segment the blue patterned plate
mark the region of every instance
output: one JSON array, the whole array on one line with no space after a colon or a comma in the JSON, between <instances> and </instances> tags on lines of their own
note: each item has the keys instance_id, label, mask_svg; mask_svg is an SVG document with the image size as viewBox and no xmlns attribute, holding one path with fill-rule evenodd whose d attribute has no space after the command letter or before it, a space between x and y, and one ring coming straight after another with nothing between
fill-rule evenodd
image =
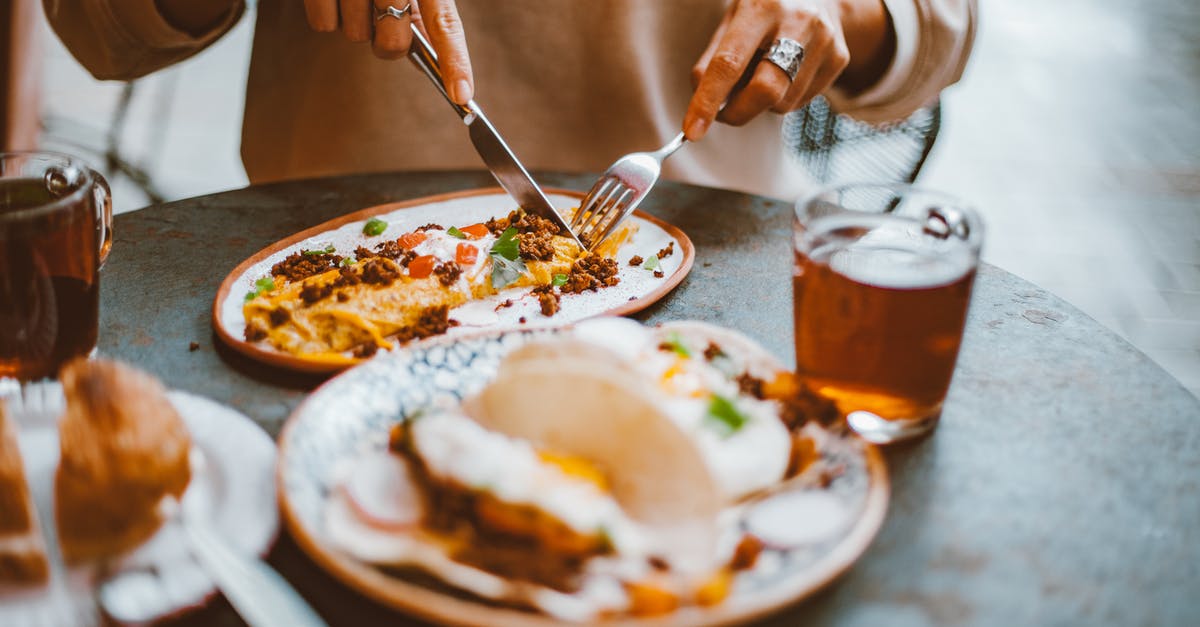
<instances>
[{"instance_id":1,"label":"blue patterned plate","mask_svg":"<svg viewBox=\"0 0 1200 627\"><path fill-rule=\"evenodd\" d=\"M325 504L334 486L335 468L364 451L386 450L389 428L400 418L432 405L452 405L481 389L494 376L503 357L517 346L563 333L562 329L540 328L446 338L384 355L355 367L323 384L290 416L279 441L278 489L285 522L301 547L321 566L351 587L387 605L427 619L457 623L497 625L558 625L545 615L492 603L441 585L426 577L410 578L373 567L342 553L327 538L323 526ZM767 549L752 569L737 574L730 597L713 607L685 607L665 617L608 621L615 625L717 625L743 621L768 614L811 594L847 570L865 550L883 522L890 488L882 458L874 448L850 438L828 436L821 446L824 460L839 471L824 487L816 485L796 489L818 494L822 501L834 500L846 514L844 523L810 543L784 550Z\"/></svg>"}]
</instances>

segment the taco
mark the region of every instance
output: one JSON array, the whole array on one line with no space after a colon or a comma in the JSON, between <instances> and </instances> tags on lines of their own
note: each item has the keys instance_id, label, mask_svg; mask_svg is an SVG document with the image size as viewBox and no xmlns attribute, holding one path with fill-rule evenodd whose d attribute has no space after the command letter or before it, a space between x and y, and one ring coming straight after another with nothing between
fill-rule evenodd
<instances>
[{"instance_id":1,"label":"taco","mask_svg":"<svg viewBox=\"0 0 1200 627\"><path fill-rule=\"evenodd\" d=\"M399 422L391 432L389 453L357 459L339 480L326 512L327 533L336 545L358 559L390 568L415 568L447 584L489 599L534 608L563 620L588 621L610 616L663 614L681 606L718 604L729 592L734 571L747 565L744 534L734 521L720 516L724 506L719 484L696 443L662 409L657 399L608 371L556 359L515 362L479 396L487 400L464 406L483 414L468 417L460 408L433 411Z\"/></svg>"},{"instance_id":2,"label":"taco","mask_svg":"<svg viewBox=\"0 0 1200 627\"><path fill-rule=\"evenodd\" d=\"M727 503L750 497L793 475L807 463L806 453L813 447L800 436L801 424L814 417L827 423L837 418L836 410L804 390L795 377L775 357L751 339L735 331L700 322L672 322L652 329L623 318L603 318L578 323L563 337L522 346L509 355L498 380L518 380L523 364L546 362L562 369L573 363L582 368L603 369L626 389L637 389L650 398L692 439L703 455ZM508 407L510 402L495 395L496 385L480 393L480 414L494 415ZM527 398L516 401L521 408L536 404L536 399Z\"/></svg>"}]
</instances>

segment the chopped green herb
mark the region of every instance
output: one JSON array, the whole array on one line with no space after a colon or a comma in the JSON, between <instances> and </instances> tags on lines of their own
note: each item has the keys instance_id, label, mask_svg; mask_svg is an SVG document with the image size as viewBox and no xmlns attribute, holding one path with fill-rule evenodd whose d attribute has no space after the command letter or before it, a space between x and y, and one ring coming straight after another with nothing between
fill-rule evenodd
<instances>
[{"instance_id":1,"label":"chopped green herb","mask_svg":"<svg viewBox=\"0 0 1200 627\"><path fill-rule=\"evenodd\" d=\"M668 350L688 359L692 357L692 353L683 343L678 333L673 332L659 345L660 349Z\"/></svg>"},{"instance_id":2,"label":"chopped green herb","mask_svg":"<svg viewBox=\"0 0 1200 627\"><path fill-rule=\"evenodd\" d=\"M255 281L255 288L247 293L245 297L247 303L263 293L273 291L276 287L273 277L268 276L260 278Z\"/></svg>"},{"instance_id":3,"label":"chopped green herb","mask_svg":"<svg viewBox=\"0 0 1200 627\"><path fill-rule=\"evenodd\" d=\"M728 399L719 395L713 395L710 401L705 418L705 423L721 432L723 437L729 437L738 431L749 421L749 417L744 414Z\"/></svg>"},{"instance_id":4,"label":"chopped green herb","mask_svg":"<svg viewBox=\"0 0 1200 627\"><path fill-rule=\"evenodd\" d=\"M302 250L301 253L307 256L314 256L324 254L329 254L334 253L336 249L332 244L328 244L324 249L314 250Z\"/></svg>"},{"instance_id":5,"label":"chopped green herb","mask_svg":"<svg viewBox=\"0 0 1200 627\"><path fill-rule=\"evenodd\" d=\"M654 255L649 257L643 262L642 266L645 270L649 271L653 271L659 268L659 259L657 255Z\"/></svg>"},{"instance_id":6,"label":"chopped green herb","mask_svg":"<svg viewBox=\"0 0 1200 627\"><path fill-rule=\"evenodd\" d=\"M502 289L517 281L526 270L526 266L523 260L518 257L512 261L499 253L490 255L493 262L493 269L491 277L492 285L495 289Z\"/></svg>"},{"instance_id":7,"label":"chopped green herb","mask_svg":"<svg viewBox=\"0 0 1200 627\"><path fill-rule=\"evenodd\" d=\"M460 239L465 239L467 238L466 234L456 227L452 226L446 232L451 236Z\"/></svg>"},{"instance_id":8,"label":"chopped green herb","mask_svg":"<svg viewBox=\"0 0 1200 627\"><path fill-rule=\"evenodd\" d=\"M553 275L552 284L557 287L565 285L568 281L568 275L559 273Z\"/></svg>"},{"instance_id":9,"label":"chopped green herb","mask_svg":"<svg viewBox=\"0 0 1200 627\"><path fill-rule=\"evenodd\" d=\"M342 259L340 263L341 266L348 266L356 262L356 259L351 257L347 257Z\"/></svg>"},{"instance_id":10,"label":"chopped green herb","mask_svg":"<svg viewBox=\"0 0 1200 627\"><path fill-rule=\"evenodd\" d=\"M378 218L371 218L364 226L362 231L365 235L372 236L376 236L381 234L389 227L387 222Z\"/></svg>"},{"instance_id":11,"label":"chopped green herb","mask_svg":"<svg viewBox=\"0 0 1200 627\"><path fill-rule=\"evenodd\" d=\"M489 253L494 256L500 256L510 261L517 261L519 258L519 242L517 239L517 229L514 227L508 227L500 236L493 245Z\"/></svg>"}]
</instances>

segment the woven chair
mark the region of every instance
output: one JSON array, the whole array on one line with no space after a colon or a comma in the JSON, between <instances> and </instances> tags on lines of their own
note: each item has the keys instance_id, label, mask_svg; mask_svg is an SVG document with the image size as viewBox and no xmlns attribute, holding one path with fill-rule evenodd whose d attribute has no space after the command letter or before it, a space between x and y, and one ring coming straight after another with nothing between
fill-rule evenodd
<instances>
[{"instance_id":1,"label":"woven chair","mask_svg":"<svg viewBox=\"0 0 1200 627\"><path fill-rule=\"evenodd\" d=\"M941 115L940 102L916 112L904 120L882 126L874 126L832 112L825 98L819 97L803 108L787 116L783 129L785 140L816 180L823 184L833 184L857 182L910 183L915 181L933 146L940 129Z\"/></svg>"}]
</instances>

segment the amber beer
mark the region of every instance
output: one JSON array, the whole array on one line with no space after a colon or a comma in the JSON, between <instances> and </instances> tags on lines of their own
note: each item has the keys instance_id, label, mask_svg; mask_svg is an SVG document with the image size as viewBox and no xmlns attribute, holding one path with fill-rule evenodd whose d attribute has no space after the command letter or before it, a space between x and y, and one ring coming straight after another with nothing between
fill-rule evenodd
<instances>
[{"instance_id":1,"label":"amber beer","mask_svg":"<svg viewBox=\"0 0 1200 627\"><path fill-rule=\"evenodd\" d=\"M886 188L881 211L857 211L848 207L844 196L827 197L797 208L795 262L793 280L797 371L815 392L833 401L853 429L873 442L890 442L928 431L938 420L957 360L978 261L980 228L972 213L906 199L911 190ZM902 215L906 209L917 215Z\"/></svg>"},{"instance_id":2,"label":"amber beer","mask_svg":"<svg viewBox=\"0 0 1200 627\"><path fill-rule=\"evenodd\" d=\"M794 318L796 334L797 368L818 393L835 401L844 413L863 409L886 419L914 419L939 412L955 366L975 272L969 268L951 281L933 285L896 287L869 283L870 276L857 279L832 269L826 260L816 260L797 253L794 280Z\"/></svg>"},{"instance_id":3,"label":"amber beer","mask_svg":"<svg viewBox=\"0 0 1200 627\"><path fill-rule=\"evenodd\" d=\"M0 155L0 164L5 165L4 177L0 177L0 378L30 381L56 376L58 368L70 358L89 354L97 344L99 301L98 271L107 246L108 192L98 175L64 157L34 153ZM102 194L96 193L94 186L101 185Z\"/></svg>"}]
</instances>

